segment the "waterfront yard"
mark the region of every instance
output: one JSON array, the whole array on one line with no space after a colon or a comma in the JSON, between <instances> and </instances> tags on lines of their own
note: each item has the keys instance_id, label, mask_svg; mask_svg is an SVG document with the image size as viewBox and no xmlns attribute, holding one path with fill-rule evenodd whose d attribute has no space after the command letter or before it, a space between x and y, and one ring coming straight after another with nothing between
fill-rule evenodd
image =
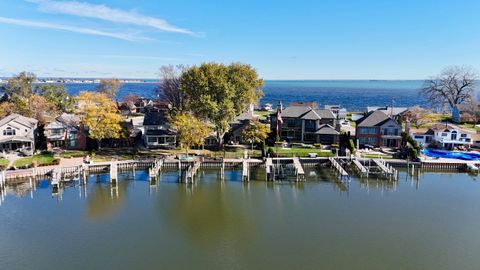
<instances>
[{"instance_id":1,"label":"waterfront yard","mask_svg":"<svg viewBox=\"0 0 480 270\"><path fill-rule=\"evenodd\" d=\"M40 166L45 166L58 164L59 160L59 159L55 158L52 153L41 153L43 154L39 154L29 157L21 158L14 161L13 166L17 168L25 168L35 166L33 165Z\"/></svg>"},{"instance_id":2,"label":"waterfront yard","mask_svg":"<svg viewBox=\"0 0 480 270\"><path fill-rule=\"evenodd\" d=\"M319 157L330 157L335 155L329 150L325 150L313 148L282 148L270 147L271 151L273 151L274 155L289 157L295 156L300 157L308 157L310 153L314 153L315 154Z\"/></svg>"},{"instance_id":3,"label":"waterfront yard","mask_svg":"<svg viewBox=\"0 0 480 270\"><path fill-rule=\"evenodd\" d=\"M4 169L8 166L9 162L7 159L0 158L0 169Z\"/></svg>"}]
</instances>

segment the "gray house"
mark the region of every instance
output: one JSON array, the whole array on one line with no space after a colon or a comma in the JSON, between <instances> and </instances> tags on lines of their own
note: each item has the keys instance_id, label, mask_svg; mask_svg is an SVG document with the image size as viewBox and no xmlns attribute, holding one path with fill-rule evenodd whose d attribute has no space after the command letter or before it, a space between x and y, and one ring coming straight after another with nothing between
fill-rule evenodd
<instances>
[{"instance_id":1,"label":"gray house","mask_svg":"<svg viewBox=\"0 0 480 270\"><path fill-rule=\"evenodd\" d=\"M331 144L337 143L340 134L339 130L340 126L337 122L337 117L331 110L325 109L316 109L309 106L289 106L282 111L281 115L284 123L280 127L279 133L281 140L292 142L315 143ZM271 128L274 133L276 133L276 128L277 114L271 114Z\"/></svg>"},{"instance_id":2,"label":"gray house","mask_svg":"<svg viewBox=\"0 0 480 270\"><path fill-rule=\"evenodd\" d=\"M152 112L147 112L144 117L143 126L144 132L143 136L145 145L148 148L172 148L176 147L176 133L171 130L165 111L154 111Z\"/></svg>"},{"instance_id":3,"label":"gray house","mask_svg":"<svg viewBox=\"0 0 480 270\"><path fill-rule=\"evenodd\" d=\"M35 150L35 140L37 131L37 127L38 121L35 119L22 116L18 114L13 113L0 120L0 151L5 152L13 151L18 150Z\"/></svg>"}]
</instances>

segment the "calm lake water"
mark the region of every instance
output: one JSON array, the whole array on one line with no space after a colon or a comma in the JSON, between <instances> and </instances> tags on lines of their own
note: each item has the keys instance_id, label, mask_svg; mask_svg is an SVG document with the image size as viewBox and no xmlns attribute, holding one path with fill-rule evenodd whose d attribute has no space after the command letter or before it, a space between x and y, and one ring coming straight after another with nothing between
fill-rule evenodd
<instances>
[{"instance_id":1,"label":"calm lake water","mask_svg":"<svg viewBox=\"0 0 480 270\"><path fill-rule=\"evenodd\" d=\"M307 169L307 183L281 182L267 184L261 171L257 171L252 178L263 179L245 184L240 181L241 171L227 171L222 182L217 170L203 170L196 185L177 184L178 172L164 171L157 186L150 189L146 171L121 174L117 190L112 190L107 175L91 175L85 192L82 185L64 188L61 197L52 197L49 183L43 180L32 194L23 187L25 194L21 196L8 194L0 208L0 269L212 269L471 269L480 269L480 184L475 177L458 173L423 173L418 180L410 179L403 171L397 184L384 180L364 180L353 178L349 184L336 183L326 169Z\"/></svg>"},{"instance_id":2,"label":"calm lake water","mask_svg":"<svg viewBox=\"0 0 480 270\"><path fill-rule=\"evenodd\" d=\"M426 101L418 95L418 90L423 86L423 81L414 80L408 81L389 81L347 80L343 81L333 80L310 80L305 81L265 81L265 85L263 89L265 95L261 101L262 104L267 103L277 104L280 99L286 105L295 101L314 101L322 106L328 104L339 104L351 111L362 111L368 106L381 106L392 105L392 100L394 100L396 106L401 106L408 107L416 105L428 106ZM128 94L135 94L140 96L153 97L155 96L156 83L151 82L149 83L127 83L122 86L119 93L120 98ZM73 94L86 90L94 90L97 84L66 84L67 89Z\"/></svg>"}]
</instances>

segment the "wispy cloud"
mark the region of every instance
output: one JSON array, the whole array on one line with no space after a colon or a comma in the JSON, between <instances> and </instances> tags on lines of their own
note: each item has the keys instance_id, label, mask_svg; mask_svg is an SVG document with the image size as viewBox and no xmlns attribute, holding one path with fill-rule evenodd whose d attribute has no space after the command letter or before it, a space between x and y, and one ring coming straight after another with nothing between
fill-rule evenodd
<instances>
[{"instance_id":1,"label":"wispy cloud","mask_svg":"<svg viewBox=\"0 0 480 270\"><path fill-rule=\"evenodd\" d=\"M49 29L64 31L86 34L93 35L109 37L123 40L132 41L147 40L147 38L139 36L134 33L125 33L111 32L81 27L65 25L53 23L38 21L8 18L6 17L0 17L0 23L30 27Z\"/></svg>"},{"instance_id":2,"label":"wispy cloud","mask_svg":"<svg viewBox=\"0 0 480 270\"><path fill-rule=\"evenodd\" d=\"M173 25L162 19L144 15L134 11L128 11L112 8L105 5L74 1L63 1L41 0L26 0L26 1L38 4L40 10L44 12L66 14L75 16L93 18L112 22L129 24L133 25L150 27L161 31L193 35L197 36L202 34L195 33L190 30Z\"/></svg>"}]
</instances>

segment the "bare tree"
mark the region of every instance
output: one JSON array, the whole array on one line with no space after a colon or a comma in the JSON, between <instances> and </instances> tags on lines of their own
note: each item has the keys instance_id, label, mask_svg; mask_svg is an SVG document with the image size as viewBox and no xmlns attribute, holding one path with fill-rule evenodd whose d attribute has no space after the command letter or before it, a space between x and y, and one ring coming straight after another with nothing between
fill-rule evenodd
<instances>
[{"instance_id":1,"label":"bare tree","mask_svg":"<svg viewBox=\"0 0 480 270\"><path fill-rule=\"evenodd\" d=\"M474 92L475 90L475 82L478 77L477 73L470 68L462 66L452 66L452 67L445 68L441 74L426 81L424 87L420 90L420 94L425 97L431 106L439 108L447 105L452 109L458 105L468 101Z\"/></svg>"},{"instance_id":2,"label":"bare tree","mask_svg":"<svg viewBox=\"0 0 480 270\"><path fill-rule=\"evenodd\" d=\"M177 66L169 65L165 65L160 68L159 72L160 80L161 80L157 89L157 96L162 99L170 103L175 111L183 111L184 107L184 95L180 89L180 79L186 67L183 65L175 65Z\"/></svg>"},{"instance_id":3,"label":"bare tree","mask_svg":"<svg viewBox=\"0 0 480 270\"><path fill-rule=\"evenodd\" d=\"M115 100L118 92L122 84L120 80L116 78L111 78L113 79L102 79L97 87L97 91L101 93L104 93L113 100Z\"/></svg>"},{"instance_id":4,"label":"bare tree","mask_svg":"<svg viewBox=\"0 0 480 270\"><path fill-rule=\"evenodd\" d=\"M405 121L408 119L415 128L419 128L422 125L429 122L427 115L432 112L428 110L417 105L408 109L403 115L403 120Z\"/></svg>"}]
</instances>

